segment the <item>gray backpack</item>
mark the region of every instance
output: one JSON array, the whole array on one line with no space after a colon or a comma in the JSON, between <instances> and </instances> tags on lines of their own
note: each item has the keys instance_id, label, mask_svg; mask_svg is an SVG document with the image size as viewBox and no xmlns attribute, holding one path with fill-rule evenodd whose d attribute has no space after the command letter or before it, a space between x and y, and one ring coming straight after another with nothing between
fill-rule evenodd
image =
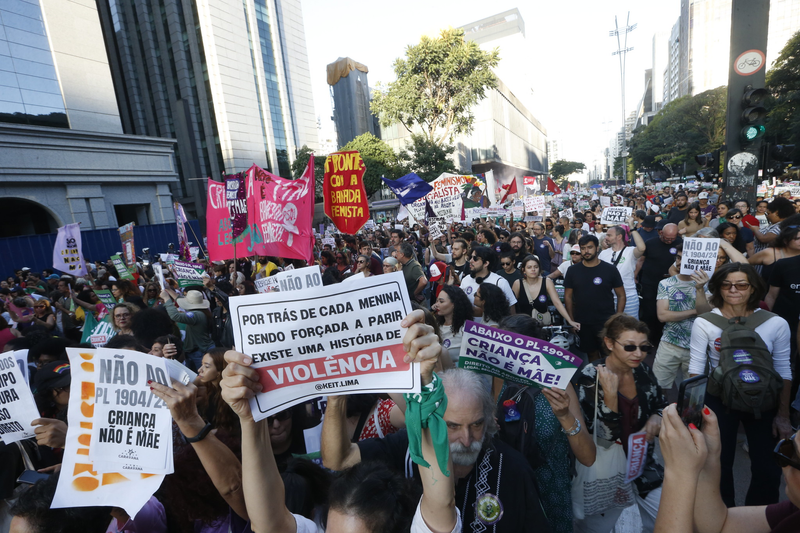
<instances>
[{"instance_id":1,"label":"gray backpack","mask_svg":"<svg viewBox=\"0 0 800 533\"><path fill-rule=\"evenodd\" d=\"M699 316L722 329L719 364L709 375L708 392L721 398L722 403L730 409L751 413L759 420L762 413L775 409L778 405L784 380L774 368L772 355L761 337L754 329L776 315L766 311L761 310L747 317L737 317L729 319L709 311Z\"/></svg>"}]
</instances>

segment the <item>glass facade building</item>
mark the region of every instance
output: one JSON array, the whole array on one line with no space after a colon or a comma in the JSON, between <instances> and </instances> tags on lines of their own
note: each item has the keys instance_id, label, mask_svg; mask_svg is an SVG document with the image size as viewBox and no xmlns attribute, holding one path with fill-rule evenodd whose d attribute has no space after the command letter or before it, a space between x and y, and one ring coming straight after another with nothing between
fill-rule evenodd
<instances>
[{"instance_id":1,"label":"glass facade building","mask_svg":"<svg viewBox=\"0 0 800 533\"><path fill-rule=\"evenodd\" d=\"M61 90L40 7L38 0L0 0L0 122L68 128L69 123Z\"/></svg>"}]
</instances>

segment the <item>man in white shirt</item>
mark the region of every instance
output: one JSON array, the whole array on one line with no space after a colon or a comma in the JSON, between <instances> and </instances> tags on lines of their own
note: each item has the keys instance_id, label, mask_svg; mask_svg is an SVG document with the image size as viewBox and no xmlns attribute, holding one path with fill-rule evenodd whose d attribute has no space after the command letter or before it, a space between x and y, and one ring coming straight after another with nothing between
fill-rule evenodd
<instances>
[{"instance_id":1,"label":"man in white shirt","mask_svg":"<svg viewBox=\"0 0 800 533\"><path fill-rule=\"evenodd\" d=\"M482 316L483 310L474 306L474 299L475 293L480 283L489 283L498 286L504 293L508 300L511 314L515 314L515 305L517 300L511 288L506 280L493 271L496 270L498 261L495 252L491 249L487 247L478 247L472 250L469 261L470 267L472 274L462 280L461 288L473 305L476 318Z\"/></svg>"},{"instance_id":2,"label":"man in white shirt","mask_svg":"<svg viewBox=\"0 0 800 533\"><path fill-rule=\"evenodd\" d=\"M639 313L639 299L635 283L635 270L638 259L643 255L646 249L644 241L637 231L630 232L636 247L627 247L626 232L623 227L615 226L608 228L605 239L608 248L599 253L599 259L613 265L617 268L622 278L626 297L625 313L638 319ZM633 220L628 220L630 228Z\"/></svg>"}]
</instances>

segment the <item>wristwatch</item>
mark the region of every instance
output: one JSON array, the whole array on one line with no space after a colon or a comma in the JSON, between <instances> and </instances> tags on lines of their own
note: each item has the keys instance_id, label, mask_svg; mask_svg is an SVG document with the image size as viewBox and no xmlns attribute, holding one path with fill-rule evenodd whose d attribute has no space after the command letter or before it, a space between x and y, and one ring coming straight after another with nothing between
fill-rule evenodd
<instances>
[{"instance_id":1,"label":"wristwatch","mask_svg":"<svg viewBox=\"0 0 800 533\"><path fill-rule=\"evenodd\" d=\"M212 423L207 423L196 436L190 438L185 435L181 432L183 436L187 443L195 443L200 441L204 439L212 429Z\"/></svg>"}]
</instances>

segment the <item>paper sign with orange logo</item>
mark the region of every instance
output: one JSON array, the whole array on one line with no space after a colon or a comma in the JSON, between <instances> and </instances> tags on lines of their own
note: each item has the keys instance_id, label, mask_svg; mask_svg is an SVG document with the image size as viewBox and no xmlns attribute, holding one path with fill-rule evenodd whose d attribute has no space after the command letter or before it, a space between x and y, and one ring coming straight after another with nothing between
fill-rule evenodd
<instances>
[{"instance_id":1,"label":"paper sign with orange logo","mask_svg":"<svg viewBox=\"0 0 800 533\"><path fill-rule=\"evenodd\" d=\"M133 518L161 485L165 475L142 471L97 468L90 458L94 444L92 436L96 425L107 425L108 419L103 420L99 417L102 406L98 406L98 389L106 384L100 384L101 363L111 355L124 352L119 350L88 350L71 348L67 350L71 366L71 386L68 416L68 428L61 472L56 492L51 507L55 508L101 506L115 506L123 508ZM169 443L168 453L170 464L172 460L171 430L165 435L161 435L160 440ZM146 376L137 376L137 382L146 383ZM143 358L157 358L143 354L137 354ZM123 351L127 354L135 352Z\"/></svg>"}]
</instances>

